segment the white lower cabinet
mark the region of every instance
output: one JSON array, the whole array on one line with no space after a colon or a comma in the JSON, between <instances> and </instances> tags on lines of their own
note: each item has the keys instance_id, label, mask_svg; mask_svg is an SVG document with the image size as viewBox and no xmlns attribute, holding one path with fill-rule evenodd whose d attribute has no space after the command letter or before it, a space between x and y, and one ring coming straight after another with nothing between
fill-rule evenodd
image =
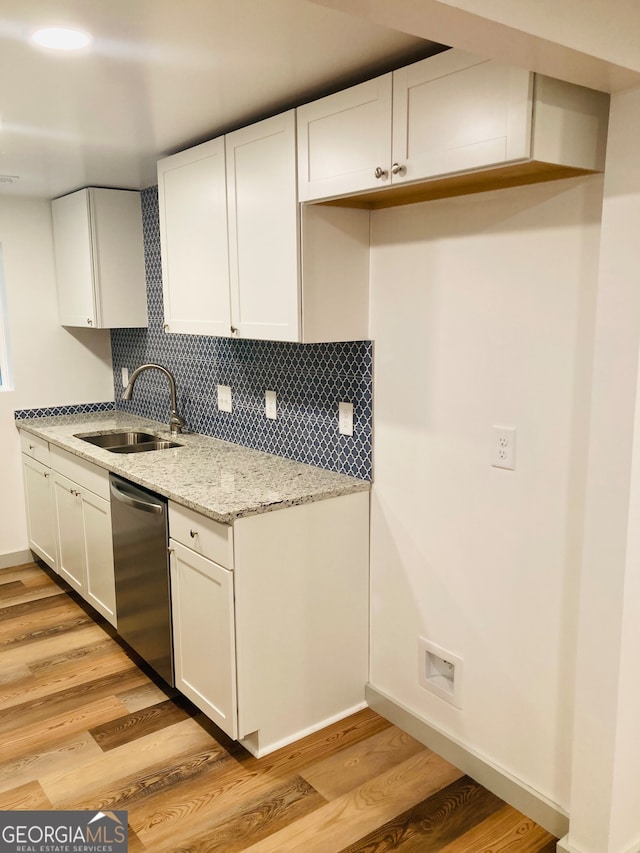
<instances>
[{"instance_id":1,"label":"white lower cabinet","mask_svg":"<svg viewBox=\"0 0 640 853\"><path fill-rule=\"evenodd\" d=\"M173 630L176 686L231 737L236 738L258 758L348 715L364 706L364 687L368 677L368 492L361 492L237 519L230 525L221 524L170 502L169 507Z\"/></svg>"},{"instance_id":2,"label":"white lower cabinet","mask_svg":"<svg viewBox=\"0 0 640 853\"><path fill-rule=\"evenodd\" d=\"M54 518L52 481L50 468L23 452L23 464L29 543L29 547L48 565L57 571L56 540Z\"/></svg>"},{"instance_id":3,"label":"white lower cabinet","mask_svg":"<svg viewBox=\"0 0 640 853\"><path fill-rule=\"evenodd\" d=\"M233 572L171 539L171 580L175 681L176 687L232 738L237 738L236 658Z\"/></svg>"},{"instance_id":4,"label":"white lower cabinet","mask_svg":"<svg viewBox=\"0 0 640 853\"><path fill-rule=\"evenodd\" d=\"M57 448L53 448L51 456L55 518L57 539L57 562L59 574L90 604L112 624L116 626L114 569L108 477L107 471L84 461Z\"/></svg>"}]
</instances>

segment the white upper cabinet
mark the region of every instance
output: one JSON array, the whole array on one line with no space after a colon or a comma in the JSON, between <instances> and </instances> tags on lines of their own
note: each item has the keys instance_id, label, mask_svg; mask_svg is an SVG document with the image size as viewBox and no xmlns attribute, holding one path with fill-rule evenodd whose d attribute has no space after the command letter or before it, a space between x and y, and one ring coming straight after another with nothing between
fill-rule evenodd
<instances>
[{"instance_id":1,"label":"white upper cabinet","mask_svg":"<svg viewBox=\"0 0 640 853\"><path fill-rule=\"evenodd\" d=\"M369 211L331 208L303 211L302 221L297 197L296 112L292 110L168 158L158 163L162 261L166 331L268 340L316 342L366 339L368 321Z\"/></svg>"},{"instance_id":2,"label":"white upper cabinet","mask_svg":"<svg viewBox=\"0 0 640 853\"><path fill-rule=\"evenodd\" d=\"M219 138L163 159L158 164L159 213L160 225L165 328L170 332L225 336L230 334L230 302L224 138Z\"/></svg>"},{"instance_id":3,"label":"white upper cabinet","mask_svg":"<svg viewBox=\"0 0 640 853\"><path fill-rule=\"evenodd\" d=\"M377 186L381 187L390 184L391 144L392 74L387 74L302 106L297 111L299 140L298 145L299 195L300 201L359 192Z\"/></svg>"},{"instance_id":4,"label":"white upper cabinet","mask_svg":"<svg viewBox=\"0 0 640 853\"><path fill-rule=\"evenodd\" d=\"M297 193L295 110L285 113L231 133L225 137L228 197L228 226L232 331L242 338L297 341L299 337L299 285L298 252L299 239Z\"/></svg>"},{"instance_id":5,"label":"white upper cabinet","mask_svg":"<svg viewBox=\"0 0 640 853\"><path fill-rule=\"evenodd\" d=\"M100 328L137 327L147 326L147 305L140 193L136 191L96 188L87 188L52 201L52 214L59 313L61 325Z\"/></svg>"},{"instance_id":6,"label":"white upper cabinet","mask_svg":"<svg viewBox=\"0 0 640 853\"><path fill-rule=\"evenodd\" d=\"M393 183L418 180L430 176L481 168L490 165L528 157L530 152L532 91L533 77L528 71L487 60L456 50L450 50L395 72L393 76L392 151L391 179Z\"/></svg>"},{"instance_id":7,"label":"white upper cabinet","mask_svg":"<svg viewBox=\"0 0 640 853\"><path fill-rule=\"evenodd\" d=\"M389 187L430 182L439 177L450 181L442 195L493 188L488 180L475 188L465 175L511 166L511 183L526 182L604 169L608 108L608 95L462 52L453 48L369 82L298 108L299 162L299 199L306 201L366 193L372 207L421 200L417 192L410 195L384 193ZM373 100L373 93L387 87L393 90L391 98ZM501 185L509 185L504 174L500 174Z\"/></svg>"}]
</instances>

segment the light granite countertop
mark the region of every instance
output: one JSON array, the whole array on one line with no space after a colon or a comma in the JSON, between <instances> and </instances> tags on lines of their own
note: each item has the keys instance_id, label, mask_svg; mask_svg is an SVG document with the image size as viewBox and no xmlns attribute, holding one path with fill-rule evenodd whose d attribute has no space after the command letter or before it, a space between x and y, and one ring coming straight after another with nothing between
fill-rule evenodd
<instances>
[{"instance_id":1,"label":"light granite countertop","mask_svg":"<svg viewBox=\"0 0 640 853\"><path fill-rule=\"evenodd\" d=\"M187 433L174 437L182 447L148 452L125 454L113 453L77 438L76 434L135 429L149 432L164 438L170 438L167 426L158 422L121 412L71 415L17 420L16 426L103 468L113 472L222 523L231 523L234 519L369 489L369 482L206 436Z\"/></svg>"}]
</instances>

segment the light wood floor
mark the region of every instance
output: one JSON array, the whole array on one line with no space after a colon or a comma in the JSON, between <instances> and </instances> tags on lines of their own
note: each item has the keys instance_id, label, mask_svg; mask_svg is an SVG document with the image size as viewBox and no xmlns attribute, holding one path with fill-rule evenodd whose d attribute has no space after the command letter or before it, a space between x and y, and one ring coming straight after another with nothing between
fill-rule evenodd
<instances>
[{"instance_id":1,"label":"light wood floor","mask_svg":"<svg viewBox=\"0 0 640 853\"><path fill-rule=\"evenodd\" d=\"M232 741L177 694L163 691L51 575L34 563L0 571L0 809L127 809L131 852L148 850L157 853L378 853L394 850L403 853L555 853L555 838L369 709L258 761Z\"/></svg>"}]
</instances>

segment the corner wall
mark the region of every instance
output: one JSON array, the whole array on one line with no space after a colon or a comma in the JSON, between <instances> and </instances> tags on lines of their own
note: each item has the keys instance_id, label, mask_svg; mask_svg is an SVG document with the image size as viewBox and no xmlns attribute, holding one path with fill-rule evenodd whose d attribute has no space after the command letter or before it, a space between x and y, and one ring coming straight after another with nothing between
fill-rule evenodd
<instances>
[{"instance_id":1,"label":"corner wall","mask_svg":"<svg viewBox=\"0 0 640 853\"><path fill-rule=\"evenodd\" d=\"M372 336L375 342L374 457L377 468L372 497L372 615L371 684L490 763L568 812L569 807L578 578L580 567L602 188L602 176L584 178L379 211L372 214ZM418 685L418 638L423 636L463 659L462 706L460 710ZM517 427L516 471L501 470L490 466L492 424Z\"/></svg>"},{"instance_id":2,"label":"corner wall","mask_svg":"<svg viewBox=\"0 0 640 853\"><path fill-rule=\"evenodd\" d=\"M49 200L6 198L0 199L0 242L2 246L7 301L9 346L13 368L13 390L0 390L0 484L0 557L27 550L27 535L18 433L14 421L14 410L28 408L113 400L110 341L108 331L90 330L69 330L59 325L56 297L50 205Z\"/></svg>"}]
</instances>

